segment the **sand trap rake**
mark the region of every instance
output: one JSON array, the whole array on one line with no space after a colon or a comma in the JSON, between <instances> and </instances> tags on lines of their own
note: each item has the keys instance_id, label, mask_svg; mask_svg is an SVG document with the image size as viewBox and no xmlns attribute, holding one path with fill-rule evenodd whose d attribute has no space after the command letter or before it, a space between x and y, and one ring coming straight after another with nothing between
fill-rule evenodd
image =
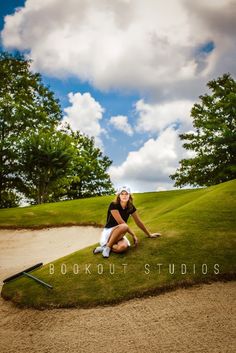
<instances>
[{"instance_id":1,"label":"sand trap rake","mask_svg":"<svg viewBox=\"0 0 236 353\"><path fill-rule=\"evenodd\" d=\"M24 275L34 280L44 286L51 289L53 288L52 286L48 284L36 277L31 274L27 273L43 265L43 263L39 263L18 273L7 278L3 280L3 283L6 283L23 275Z\"/></svg>"}]
</instances>

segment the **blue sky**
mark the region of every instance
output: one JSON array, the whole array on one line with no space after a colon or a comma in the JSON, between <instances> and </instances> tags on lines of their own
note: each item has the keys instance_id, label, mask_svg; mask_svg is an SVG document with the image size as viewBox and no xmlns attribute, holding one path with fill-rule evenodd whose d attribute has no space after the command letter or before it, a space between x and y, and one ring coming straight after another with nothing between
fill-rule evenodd
<instances>
[{"instance_id":1,"label":"blue sky","mask_svg":"<svg viewBox=\"0 0 236 353\"><path fill-rule=\"evenodd\" d=\"M49 86L59 100L62 108L63 109L69 105L68 96L67 96L69 92L82 92L80 93L90 92L93 97L100 103L105 110L101 126L105 127L105 121L112 116L119 115L129 115L132 121L132 116L133 104L139 99L139 95L134 93L126 94L125 95L118 91L110 92L105 93L95 89L88 83L84 83L76 77L71 77L63 79L58 79L55 77L51 77L44 74L43 73L42 78L45 85ZM119 141L118 144L112 141L108 138L104 138L103 142L104 148L104 153L117 164L121 163L125 158L131 146L137 140L134 138L130 138L127 140L119 130L114 132L110 126L110 132L111 134L115 133L117 140L122 141L122 146ZM10 0L8 1L4 1L1 5L0 16L1 14L1 21L0 23L2 31L4 24L4 16L15 12L16 7L21 7L25 5L25 0ZM145 133L142 138L145 138Z\"/></svg>"},{"instance_id":2,"label":"blue sky","mask_svg":"<svg viewBox=\"0 0 236 353\"><path fill-rule=\"evenodd\" d=\"M206 92L206 82L228 71L235 76L235 27L234 22L235 8L229 0L208 1L208 5L202 0L195 3L183 0L171 0L157 2L152 0L145 2L138 0L116 0L70 1L54 0L38 2L34 0L21 1L2 1L0 10L1 42L1 49L11 51L18 50L24 52L33 60L32 69L41 73L44 83L50 87L60 101L66 120L70 122L72 127L94 137L97 145L114 161L108 172L115 187L124 184L130 185L133 191L147 191L173 189L173 183L168 176L177 169L179 160L191 156L182 146L177 134L193 130L190 108L197 101L199 95Z\"/></svg>"},{"instance_id":3,"label":"blue sky","mask_svg":"<svg viewBox=\"0 0 236 353\"><path fill-rule=\"evenodd\" d=\"M43 75L43 82L50 87L60 101L63 110L65 108L69 105L68 94L70 92L79 92L82 94L89 92L94 99L99 102L104 109L105 109L101 123L101 127L109 129L108 133L115 136L118 141L122 141L122 148L120 142L116 143L112 141L109 137L103 139L104 153L112 160L119 164L125 159L130 147L135 142L135 138L124 138L124 134L118 130L119 131L113 131L112 127L107 127L106 121L112 116L119 115L128 115L132 121L133 104L139 99L138 95L132 94L123 95L118 92L111 92L105 93L95 89L87 83L82 83L78 78L70 78L63 80Z\"/></svg>"}]
</instances>

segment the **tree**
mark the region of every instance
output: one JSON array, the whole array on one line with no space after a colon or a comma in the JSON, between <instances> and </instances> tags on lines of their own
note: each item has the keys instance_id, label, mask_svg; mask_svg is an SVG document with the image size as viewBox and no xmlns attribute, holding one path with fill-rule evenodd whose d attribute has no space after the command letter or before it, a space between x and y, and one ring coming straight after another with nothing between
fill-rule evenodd
<instances>
[{"instance_id":1,"label":"tree","mask_svg":"<svg viewBox=\"0 0 236 353\"><path fill-rule=\"evenodd\" d=\"M215 80L210 81L207 85L213 93L200 96L200 103L195 103L191 111L191 115L193 118L193 125L196 131L179 135L180 139L187 141L183 145L184 149L194 151L195 155L193 158L180 160L180 165L175 174L170 175L170 179L175 180L175 186L180 187L188 184L195 186L208 186L216 184L236 178L236 87L236 83L229 73L222 76Z\"/></svg>"},{"instance_id":2,"label":"tree","mask_svg":"<svg viewBox=\"0 0 236 353\"><path fill-rule=\"evenodd\" d=\"M114 192L110 178L106 171L112 162L108 157L102 155L101 149L95 148L93 139L83 135L79 132L63 131L58 132L59 123L62 118L62 113L59 101L54 98L53 92L43 85L40 74L30 72L31 61L27 60L20 54L12 55L8 53L0 53L0 208L18 206L20 199L20 192L34 203L51 202L63 199L69 199L107 194Z\"/></svg>"},{"instance_id":3,"label":"tree","mask_svg":"<svg viewBox=\"0 0 236 353\"><path fill-rule=\"evenodd\" d=\"M73 161L73 168L71 178L71 182L67 190L67 197L70 199L74 199L95 196L107 195L115 192L111 182L109 174L107 172L108 167L113 163L108 157L103 155L100 149L95 147L94 139L82 134L78 131L73 131L68 124L62 128L65 132L71 136L76 147L77 153Z\"/></svg>"},{"instance_id":4,"label":"tree","mask_svg":"<svg viewBox=\"0 0 236 353\"><path fill-rule=\"evenodd\" d=\"M0 208L5 207L11 207L17 205L18 201L17 192L24 190L24 186L22 180L19 176L19 160L18 151L21 132L28 132L32 131L36 132L43 128L51 129L56 126L61 119L62 115L59 103L54 97L53 92L43 85L40 74L31 72L30 67L31 61L27 60L20 54L12 55L8 53L0 53Z\"/></svg>"},{"instance_id":5,"label":"tree","mask_svg":"<svg viewBox=\"0 0 236 353\"><path fill-rule=\"evenodd\" d=\"M64 186L68 184L73 157L76 151L70 136L58 131L39 131L39 133L31 134L24 138L21 148L21 153L20 164L22 172L21 176L24 187L24 194L35 203L39 204L53 200L53 195L60 185L60 192L63 192L62 186Z\"/></svg>"}]
</instances>

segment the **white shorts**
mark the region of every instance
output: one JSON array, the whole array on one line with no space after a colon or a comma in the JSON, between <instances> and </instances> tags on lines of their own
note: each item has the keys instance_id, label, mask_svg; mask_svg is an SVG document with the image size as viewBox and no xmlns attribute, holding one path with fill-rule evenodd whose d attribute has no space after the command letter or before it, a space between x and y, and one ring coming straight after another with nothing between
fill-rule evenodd
<instances>
[{"instance_id":1,"label":"white shorts","mask_svg":"<svg viewBox=\"0 0 236 353\"><path fill-rule=\"evenodd\" d=\"M100 243L101 246L103 246L107 244L108 240L113 229L117 227L118 226L113 226L115 227L108 228L104 228L101 234ZM125 236L123 236L123 239L125 239L129 247L131 245L127 237Z\"/></svg>"}]
</instances>

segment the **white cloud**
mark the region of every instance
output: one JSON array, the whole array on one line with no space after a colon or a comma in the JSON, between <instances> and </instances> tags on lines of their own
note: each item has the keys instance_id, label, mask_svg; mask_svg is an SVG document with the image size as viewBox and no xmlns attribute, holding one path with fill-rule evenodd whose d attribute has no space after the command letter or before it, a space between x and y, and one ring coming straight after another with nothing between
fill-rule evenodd
<instances>
[{"instance_id":1,"label":"white cloud","mask_svg":"<svg viewBox=\"0 0 236 353\"><path fill-rule=\"evenodd\" d=\"M226 72L229 72L234 75L236 74L236 68L235 61L236 49L235 42L236 24L235 20L236 14L236 2L233 0L223 0L201 1L189 1L185 0L186 9L191 16L191 21L192 27L201 29L200 32L200 37L205 31L205 37L213 41L216 47L213 53L209 57L205 66L202 71L202 76L213 78ZM202 67L201 60L197 64Z\"/></svg>"},{"instance_id":2,"label":"white cloud","mask_svg":"<svg viewBox=\"0 0 236 353\"><path fill-rule=\"evenodd\" d=\"M165 129L169 126L173 124L181 124L181 129L184 130L189 129L192 125L192 119L190 115L190 112L193 105L193 102L186 100L167 102L156 104L151 104L145 103L143 99L140 99L135 105L136 112L138 116L136 127L135 126L136 131L156 133L160 132Z\"/></svg>"},{"instance_id":3,"label":"white cloud","mask_svg":"<svg viewBox=\"0 0 236 353\"><path fill-rule=\"evenodd\" d=\"M143 192L141 191L161 190L162 188L166 189L170 189L173 183L169 178L170 174L174 173L178 165L178 161L184 157L188 156L188 152L184 151L178 136L179 132L172 127L168 127L155 139L152 138L145 142L143 146L139 150L130 152L129 153L126 160L119 166L111 166L109 169L109 173L114 184L117 186L122 183L129 184L133 190Z\"/></svg>"},{"instance_id":4,"label":"white cloud","mask_svg":"<svg viewBox=\"0 0 236 353\"><path fill-rule=\"evenodd\" d=\"M27 0L24 8L12 15L5 17L5 25L2 34L3 45L7 48L29 49L29 56L34 60L33 68L49 75L60 77L74 75L83 80L87 80L99 89L107 90L111 88L146 90L160 99L169 96L176 99L187 95L192 98L199 94L199 84L204 85L210 77L229 71L235 74L235 20L236 9L235 2L228 0L200 0L196 2L184 0L169 0L163 1L149 0L145 1L141 0L66 0L45 0L39 1ZM196 52L198 48L209 41L214 42L215 48L212 54L199 56Z\"/></svg>"},{"instance_id":5,"label":"white cloud","mask_svg":"<svg viewBox=\"0 0 236 353\"><path fill-rule=\"evenodd\" d=\"M2 33L2 43L7 48L15 48L28 51L28 56L33 59L33 69L45 74L61 78L75 76L90 83L101 90L120 89L124 92L132 90L145 94L146 99L140 99L136 104L137 123L133 129L125 117L119 116L112 117L111 123L117 128L125 132L131 136L132 132L146 132L153 136L135 151L129 153L125 161L119 166L111 166L110 171L114 184L129 183L137 191L169 189L173 183L168 177L178 166L178 161L189 153L182 149L177 133L192 129L190 114L190 110L197 97L206 90L206 82L226 72L236 75L235 64L236 51L235 40L235 32L236 2L231 0L211 0L207 1L173 0L160 1L152 0L66 0L27 0L24 7L12 15L5 17L5 24ZM89 94L71 93L69 97L71 105L65 109L66 115L64 121L68 121L74 129L78 129L90 136L95 136L97 145L102 145L101 134L106 134L100 125L104 110ZM214 49L210 54L201 50L209 42L214 43Z\"/></svg>"},{"instance_id":6,"label":"white cloud","mask_svg":"<svg viewBox=\"0 0 236 353\"><path fill-rule=\"evenodd\" d=\"M67 122L69 123L73 130L78 130L87 135L91 137L94 136L96 145L103 149L103 145L100 136L105 131L101 127L99 122L102 118L104 109L89 93L82 94L78 92L76 93L69 93L68 95L71 105L63 110L66 114L63 120L64 123Z\"/></svg>"},{"instance_id":7,"label":"white cloud","mask_svg":"<svg viewBox=\"0 0 236 353\"><path fill-rule=\"evenodd\" d=\"M112 116L109 121L109 125L110 124L116 128L116 129L121 131L130 136L134 135L133 134L133 131L131 126L128 122L128 120L127 116L120 115L118 116Z\"/></svg>"}]
</instances>

